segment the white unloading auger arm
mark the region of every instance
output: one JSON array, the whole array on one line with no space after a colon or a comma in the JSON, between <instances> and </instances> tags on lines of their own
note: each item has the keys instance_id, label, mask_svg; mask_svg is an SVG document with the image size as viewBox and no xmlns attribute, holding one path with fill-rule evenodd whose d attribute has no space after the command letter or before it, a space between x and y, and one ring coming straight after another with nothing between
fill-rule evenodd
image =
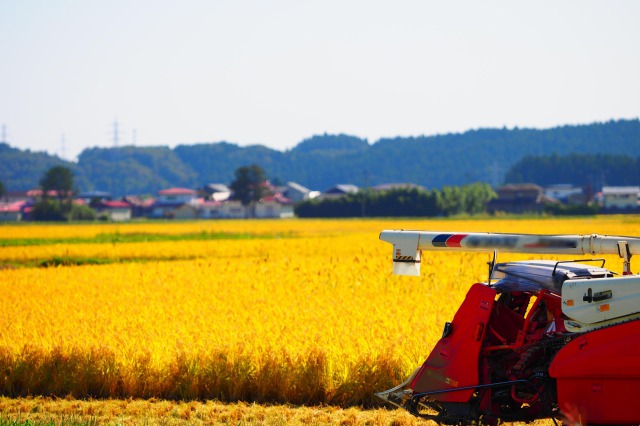
<instances>
[{"instance_id":1,"label":"white unloading auger arm","mask_svg":"<svg viewBox=\"0 0 640 426\"><path fill-rule=\"evenodd\" d=\"M421 251L498 251L524 253L551 254L574 254L579 255L592 254L617 254L624 259L624 273L630 273L629 261L632 255L640 253L640 238L636 237L611 236L594 234L574 235L545 235L523 234L432 232L425 231L385 230L380 233L380 239L393 245L394 274L418 276L420 272Z\"/></svg>"}]
</instances>

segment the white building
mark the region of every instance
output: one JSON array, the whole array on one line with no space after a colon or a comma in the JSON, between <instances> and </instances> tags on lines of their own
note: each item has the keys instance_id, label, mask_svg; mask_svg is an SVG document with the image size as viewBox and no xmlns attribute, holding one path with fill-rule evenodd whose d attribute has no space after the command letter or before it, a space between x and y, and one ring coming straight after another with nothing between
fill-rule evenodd
<instances>
[{"instance_id":1,"label":"white building","mask_svg":"<svg viewBox=\"0 0 640 426\"><path fill-rule=\"evenodd\" d=\"M194 190L185 188L169 188L158 192L158 198L152 207L150 216L154 218L175 218L177 213L181 218L190 217L191 215L187 212L188 208L176 211L185 204L193 205L197 203L198 192Z\"/></svg>"},{"instance_id":2,"label":"white building","mask_svg":"<svg viewBox=\"0 0 640 426\"><path fill-rule=\"evenodd\" d=\"M636 209L638 206L638 198L640 191L640 187L636 186L604 186L602 189L602 201L604 209Z\"/></svg>"},{"instance_id":3,"label":"white building","mask_svg":"<svg viewBox=\"0 0 640 426\"><path fill-rule=\"evenodd\" d=\"M108 220L115 221L127 221L131 220L132 214L132 208L130 204L126 202L122 201L102 201L99 206L98 211L106 216Z\"/></svg>"}]
</instances>

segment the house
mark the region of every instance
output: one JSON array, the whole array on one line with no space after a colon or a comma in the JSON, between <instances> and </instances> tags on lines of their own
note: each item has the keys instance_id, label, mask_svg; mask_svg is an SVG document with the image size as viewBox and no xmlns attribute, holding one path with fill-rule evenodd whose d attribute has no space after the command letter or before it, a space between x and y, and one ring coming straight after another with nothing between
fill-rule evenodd
<instances>
[{"instance_id":1,"label":"house","mask_svg":"<svg viewBox=\"0 0 640 426\"><path fill-rule=\"evenodd\" d=\"M199 205L198 200L194 202L190 202L182 204L174 209L171 218L184 220L195 219L199 217Z\"/></svg>"},{"instance_id":2,"label":"house","mask_svg":"<svg viewBox=\"0 0 640 426\"><path fill-rule=\"evenodd\" d=\"M26 192L27 196L29 200L36 201L42 199L44 195L43 190L39 189L33 189ZM49 190L46 194L49 198L53 199L57 198L64 197L64 193L60 193L55 190ZM67 195L72 195L72 192Z\"/></svg>"},{"instance_id":3,"label":"house","mask_svg":"<svg viewBox=\"0 0 640 426\"><path fill-rule=\"evenodd\" d=\"M247 211L240 201L231 199L229 195L220 196L221 200L215 200L214 196L198 198L198 191L184 188L171 188L158 192L158 199L151 205L149 217L154 218L194 219L243 218L247 217ZM294 217L293 201L279 193L274 193L270 190L270 194L264 197L254 205L254 218L275 218ZM215 187L207 185L212 194L222 194L225 187Z\"/></svg>"},{"instance_id":4,"label":"house","mask_svg":"<svg viewBox=\"0 0 640 426\"><path fill-rule=\"evenodd\" d=\"M224 202L221 211L222 213L222 217L226 218L239 219L246 217L246 212L244 207L239 200L229 200Z\"/></svg>"},{"instance_id":5,"label":"house","mask_svg":"<svg viewBox=\"0 0 640 426\"><path fill-rule=\"evenodd\" d=\"M197 203L197 191L185 188L169 188L158 192L158 198L151 207L150 218L174 218L176 214L176 210L180 207L186 204L193 204ZM184 216L182 215L191 216L187 212L188 208L180 211L179 215Z\"/></svg>"},{"instance_id":6,"label":"house","mask_svg":"<svg viewBox=\"0 0 640 426\"><path fill-rule=\"evenodd\" d=\"M285 218L294 217L293 201L278 193L264 197L255 205L255 218Z\"/></svg>"},{"instance_id":7,"label":"house","mask_svg":"<svg viewBox=\"0 0 640 426\"><path fill-rule=\"evenodd\" d=\"M153 198L140 198L142 197L128 195L123 197L121 201L128 203L131 209L133 218L149 216L153 205L157 201Z\"/></svg>"},{"instance_id":8,"label":"house","mask_svg":"<svg viewBox=\"0 0 640 426\"><path fill-rule=\"evenodd\" d=\"M131 220L132 216L132 208L130 204L124 201L115 201L105 200L96 205L96 210L99 214L101 216L111 221L127 221Z\"/></svg>"},{"instance_id":9,"label":"house","mask_svg":"<svg viewBox=\"0 0 640 426\"><path fill-rule=\"evenodd\" d=\"M220 201L212 201L201 199L199 199L198 208L198 217L204 219L215 219L224 217L224 205L227 203Z\"/></svg>"},{"instance_id":10,"label":"house","mask_svg":"<svg viewBox=\"0 0 640 426\"><path fill-rule=\"evenodd\" d=\"M545 195L542 187L534 184L507 184L497 189L498 198L491 200L488 204L487 209L489 213L503 212L508 213L529 213L542 212L546 203L559 203L559 201Z\"/></svg>"},{"instance_id":11,"label":"house","mask_svg":"<svg viewBox=\"0 0 640 426\"><path fill-rule=\"evenodd\" d=\"M6 191L0 200L0 202L4 202L6 204L11 204L17 202L22 202L27 201L31 198L27 195L27 191Z\"/></svg>"},{"instance_id":12,"label":"house","mask_svg":"<svg viewBox=\"0 0 640 426\"><path fill-rule=\"evenodd\" d=\"M583 189L583 188L568 184L556 184L544 188L544 194L548 197L555 199L565 204L585 204L587 201L587 197Z\"/></svg>"},{"instance_id":13,"label":"house","mask_svg":"<svg viewBox=\"0 0 640 426\"><path fill-rule=\"evenodd\" d=\"M197 191L191 189L185 188L169 188L158 192L158 202L175 203L186 203L197 199Z\"/></svg>"},{"instance_id":14,"label":"house","mask_svg":"<svg viewBox=\"0 0 640 426\"><path fill-rule=\"evenodd\" d=\"M312 191L305 187L297 183L293 182L287 182L286 185L278 186L274 188L274 192L282 194L285 197L295 203L313 198L320 194L316 191Z\"/></svg>"},{"instance_id":15,"label":"house","mask_svg":"<svg viewBox=\"0 0 640 426\"><path fill-rule=\"evenodd\" d=\"M83 192L78 194L75 198L78 199L83 200L86 205L94 205L98 206L99 202L106 201L110 201L114 198L111 193L103 191L89 191Z\"/></svg>"},{"instance_id":16,"label":"house","mask_svg":"<svg viewBox=\"0 0 640 426\"><path fill-rule=\"evenodd\" d=\"M26 201L19 201L11 203L0 203L0 221L13 222L17 222L23 220L22 209Z\"/></svg>"},{"instance_id":17,"label":"house","mask_svg":"<svg viewBox=\"0 0 640 426\"><path fill-rule=\"evenodd\" d=\"M602 191L602 205L605 210L634 210L638 208L638 198L640 191L640 187L636 186L603 186Z\"/></svg>"},{"instance_id":18,"label":"house","mask_svg":"<svg viewBox=\"0 0 640 426\"><path fill-rule=\"evenodd\" d=\"M348 194L354 194L358 193L359 189L357 186L350 184L339 184L330 188L320 195L320 197L325 198L335 198L347 195Z\"/></svg>"},{"instance_id":19,"label":"house","mask_svg":"<svg viewBox=\"0 0 640 426\"><path fill-rule=\"evenodd\" d=\"M274 187L266 180L262 185L267 193L257 202L250 206L245 207L239 200L229 199L224 202L221 209L222 217L229 218L244 218L248 217L263 218L285 218L294 216L294 201L288 198L282 194L283 187ZM307 189L294 183L290 188L295 190L299 195L307 194ZM252 213L247 210L252 208Z\"/></svg>"},{"instance_id":20,"label":"house","mask_svg":"<svg viewBox=\"0 0 640 426\"><path fill-rule=\"evenodd\" d=\"M254 218L285 218L294 217L294 203L290 200L278 193L266 196L254 205ZM248 217L248 207L243 206L239 200L229 200L221 203L219 217L233 219L240 219Z\"/></svg>"},{"instance_id":21,"label":"house","mask_svg":"<svg viewBox=\"0 0 640 426\"><path fill-rule=\"evenodd\" d=\"M226 185L219 183L211 183L204 186L200 191L200 195L205 199L216 201L223 201L228 200L232 192L230 188Z\"/></svg>"}]
</instances>

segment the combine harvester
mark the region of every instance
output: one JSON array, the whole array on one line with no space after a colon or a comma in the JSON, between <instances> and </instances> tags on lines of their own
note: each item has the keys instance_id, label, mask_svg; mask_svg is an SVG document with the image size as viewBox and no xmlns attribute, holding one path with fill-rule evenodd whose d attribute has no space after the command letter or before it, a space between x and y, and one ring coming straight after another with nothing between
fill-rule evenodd
<instances>
[{"instance_id":1,"label":"combine harvester","mask_svg":"<svg viewBox=\"0 0 640 426\"><path fill-rule=\"evenodd\" d=\"M452 321L445 324L442 336L424 363L401 386L376 394L381 398L418 416L442 424L495 424L501 421L531 421L544 418L561 419L569 424L640 424L640 276L631 274L630 261L633 254L640 254L640 238L596 235L543 235L476 233L449 233L410 231L382 231L380 239L393 245L394 274L419 276L421 255L425 251L494 251L487 282L472 285ZM496 251L524 253L578 255L618 254L623 260L623 274L619 276L604 267L604 259L585 259L578 261L547 261L543 260L496 263Z\"/></svg>"}]
</instances>

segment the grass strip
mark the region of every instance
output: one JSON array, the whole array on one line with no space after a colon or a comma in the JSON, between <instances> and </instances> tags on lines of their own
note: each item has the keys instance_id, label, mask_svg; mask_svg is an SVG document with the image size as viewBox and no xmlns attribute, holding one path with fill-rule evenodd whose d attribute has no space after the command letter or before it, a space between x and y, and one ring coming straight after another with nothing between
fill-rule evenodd
<instances>
[{"instance_id":1,"label":"grass strip","mask_svg":"<svg viewBox=\"0 0 640 426\"><path fill-rule=\"evenodd\" d=\"M163 261L168 261L189 260L197 258L193 256L175 257L146 257L124 258L101 258L85 257L55 256L47 259L33 259L21 261L0 261L0 269L36 268L46 268L66 266L102 265L117 263L141 263Z\"/></svg>"},{"instance_id":2,"label":"grass strip","mask_svg":"<svg viewBox=\"0 0 640 426\"><path fill-rule=\"evenodd\" d=\"M238 233L216 232L214 233L204 232L198 233L174 234L125 233L99 234L93 237L48 238L4 239L0 239L0 247L23 246L51 245L56 244L81 244L90 243L107 244L126 243L149 242L178 241L196 241L221 240L267 239L290 238L296 237L295 233L256 234L250 233Z\"/></svg>"}]
</instances>

